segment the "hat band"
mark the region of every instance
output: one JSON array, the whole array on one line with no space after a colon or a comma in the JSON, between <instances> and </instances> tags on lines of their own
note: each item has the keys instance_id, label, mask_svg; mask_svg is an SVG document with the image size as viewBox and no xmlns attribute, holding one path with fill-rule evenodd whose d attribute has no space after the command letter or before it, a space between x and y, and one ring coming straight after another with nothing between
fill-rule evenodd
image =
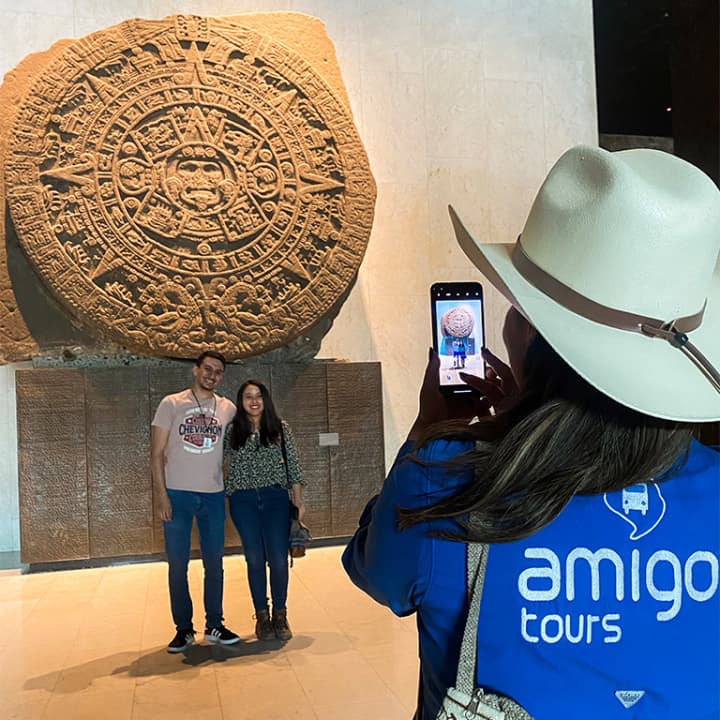
<instances>
[{"instance_id":1,"label":"hat band","mask_svg":"<svg viewBox=\"0 0 720 720\"><path fill-rule=\"evenodd\" d=\"M695 314L666 321L612 308L596 302L584 296L550 275L531 260L524 251L519 238L512 252L512 261L515 267L524 278L543 293L567 309L591 321L617 329L635 332L648 336L662 338L683 352L703 373L720 394L720 373L707 358L688 340L687 333L701 326L706 304Z\"/></svg>"}]
</instances>

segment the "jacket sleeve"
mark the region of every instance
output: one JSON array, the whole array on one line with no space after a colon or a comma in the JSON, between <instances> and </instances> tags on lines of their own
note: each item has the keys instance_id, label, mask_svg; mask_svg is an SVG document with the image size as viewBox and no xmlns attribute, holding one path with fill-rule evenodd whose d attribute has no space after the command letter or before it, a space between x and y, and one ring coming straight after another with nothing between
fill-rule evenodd
<instances>
[{"instance_id":1,"label":"jacket sleeve","mask_svg":"<svg viewBox=\"0 0 720 720\"><path fill-rule=\"evenodd\" d=\"M445 468L435 465L422 465L408 458L412 442L402 446L380 493L371 499L361 515L358 528L343 554L342 561L346 571L353 582L378 602L389 607L397 615L404 616L415 612L422 602L433 573L433 538L428 535L429 530L450 528L449 523L420 523L401 531L397 525L397 508L422 507L436 502L459 488L468 478L467 472L447 474ZM467 443L435 441L418 453L418 459L431 463L447 460L470 447Z\"/></svg>"}]
</instances>

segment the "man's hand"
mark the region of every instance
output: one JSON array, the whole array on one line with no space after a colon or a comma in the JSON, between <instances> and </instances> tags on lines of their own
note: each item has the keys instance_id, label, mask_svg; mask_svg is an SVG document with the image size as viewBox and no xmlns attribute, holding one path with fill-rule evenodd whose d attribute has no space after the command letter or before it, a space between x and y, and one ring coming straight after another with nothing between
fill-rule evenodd
<instances>
[{"instance_id":1,"label":"man's hand","mask_svg":"<svg viewBox=\"0 0 720 720\"><path fill-rule=\"evenodd\" d=\"M166 492L158 496L158 515L160 520L168 522L172 520L172 507L171 502Z\"/></svg>"}]
</instances>

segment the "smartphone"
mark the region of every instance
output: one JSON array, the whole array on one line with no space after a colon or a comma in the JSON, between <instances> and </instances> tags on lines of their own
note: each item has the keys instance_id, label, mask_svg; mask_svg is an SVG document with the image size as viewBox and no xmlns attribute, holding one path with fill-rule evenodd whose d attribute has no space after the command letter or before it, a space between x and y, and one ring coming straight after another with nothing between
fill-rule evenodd
<instances>
[{"instance_id":1,"label":"smartphone","mask_svg":"<svg viewBox=\"0 0 720 720\"><path fill-rule=\"evenodd\" d=\"M482 286L476 282L445 282L432 284L430 291L433 339L433 346L440 359L439 379L441 390L454 393L469 393L474 391L461 380L459 373L464 372L484 378L484 365L481 350L485 343L483 300Z\"/></svg>"}]
</instances>

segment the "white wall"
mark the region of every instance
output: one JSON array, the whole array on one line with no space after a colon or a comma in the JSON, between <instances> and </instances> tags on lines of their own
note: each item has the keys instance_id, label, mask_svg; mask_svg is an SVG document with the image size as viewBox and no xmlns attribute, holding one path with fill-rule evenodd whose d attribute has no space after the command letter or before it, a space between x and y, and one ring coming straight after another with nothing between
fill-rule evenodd
<instances>
[{"instance_id":1,"label":"white wall","mask_svg":"<svg viewBox=\"0 0 720 720\"><path fill-rule=\"evenodd\" d=\"M379 187L374 228L357 284L323 344L320 356L383 363L386 452L388 464L417 412L417 391L431 340L428 289L433 281L475 279L479 276L454 244L445 205L451 201L477 236L496 242L512 242L520 231L535 191L553 161L567 148L579 142L597 143L591 0L268 0L23 0L0 0L0 23L4 29L0 52L0 74L7 72L27 54L46 49L56 39L81 36L132 17L161 17L175 13L235 15L245 12L287 10L303 12L322 18L334 43L359 130ZM14 367L0 367L0 551L19 548ZM488 346L500 350L500 328L506 305L493 291L487 292Z\"/></svg>"}]
</instances>

